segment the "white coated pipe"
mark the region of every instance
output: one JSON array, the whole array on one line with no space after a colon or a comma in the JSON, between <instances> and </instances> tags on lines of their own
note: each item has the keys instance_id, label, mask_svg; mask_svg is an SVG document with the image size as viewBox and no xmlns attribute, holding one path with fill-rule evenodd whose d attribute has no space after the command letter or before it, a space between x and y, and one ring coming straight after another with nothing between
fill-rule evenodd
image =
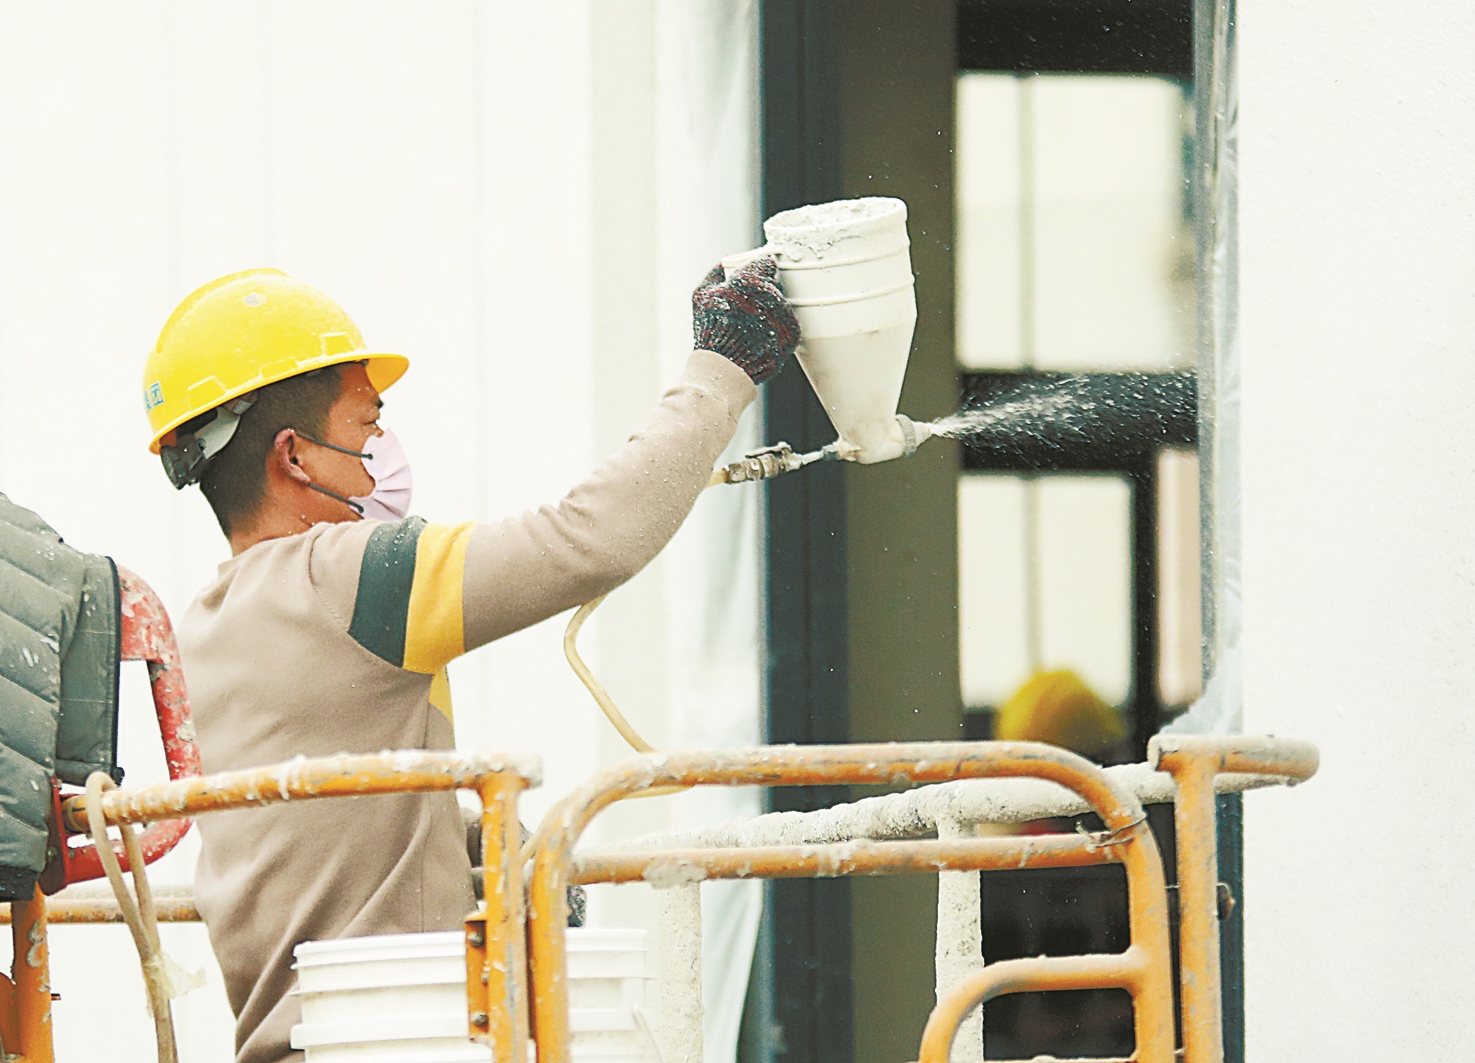
<instances>
[{"instance_id":1,"label":"white coated pipe","mask_svg":"<svg viewBox=\"0 0 1475 1063\"><path fill-rule=\"evenodd\" d=\"M862 839L883 840L921 837L937 831L939 822L950 819L975 823L1018 823L1036 819L1079 815L1091 810L1084 799L1054 782L1031 778L983 778L928 785L809 812L775 812L695 830L671 830L638 837L609 846L609 850L625 852L651 849L824 844ZM1116 785L1145 804L1173 803L1177 793L1172 777L1144 763L1106 767L1103 772ZM1228 793L1284 784L1285 780L1257 775L1225 774L1215 777L1216 793Z\"/></svg>"},{"instance_id":2,"label":"white coated pipe","mask_svg":"<svg viewBox=\"0 0 1475 1063\"><path fill-rule=\"evenodd\" d=\"M658 889L661 917L659 958L662 1011L662 1063L703 1063L702 938L702 916L700 882L683 882Z\"/></svg>"},{"instance_id":3,"label":"white coated pipe","mask_svg":"<svg viewBox=\"0 0 1475 1063\"><path fill-rule=\"evenodd\" d=\"M935 992L939 1000L955 986L983 967L981 911L981 875L979 871L939 872L935 956ZM950 1055L950 1063L984 1063L982 1007L972 1010L959 1026ZM937 830L939 839L958 839L976 837L976 824L949 819L939 819Z\"/></svg>"}]
</instances>

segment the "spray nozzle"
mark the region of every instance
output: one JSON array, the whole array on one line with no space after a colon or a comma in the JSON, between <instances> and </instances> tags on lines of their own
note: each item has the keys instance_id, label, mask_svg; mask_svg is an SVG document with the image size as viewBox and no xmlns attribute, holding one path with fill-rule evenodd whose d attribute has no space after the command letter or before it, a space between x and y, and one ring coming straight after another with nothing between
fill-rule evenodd
<instances>
[{"instance_id":1,"label":"spray nozzle","mask_svg":"<svg viewBox=\"0 0 1475 1063\"><path fill-rule=\"evenodd\" d=\"M893 414L888 421L873 421L865 426L867 432L854 440L844 437L832 444L837 450L840 459L867 465L913 456L921 444L936 434L930 423L915 421L903 414Z\"/></svg>"}]
</instances>

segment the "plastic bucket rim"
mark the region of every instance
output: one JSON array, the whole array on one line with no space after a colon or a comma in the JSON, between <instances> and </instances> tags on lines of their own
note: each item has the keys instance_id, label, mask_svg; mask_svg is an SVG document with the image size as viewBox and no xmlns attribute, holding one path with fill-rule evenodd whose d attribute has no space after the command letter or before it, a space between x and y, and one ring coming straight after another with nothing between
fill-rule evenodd
<instances>
[{"instance_id":1,"label":"plastic bucket rim","mask_svg":"<svg viewBox=\"0 0 1475 1063\"><path fill-rule=\"evenodd\" d=\"M906 237L907 216L904 202L886 197L862 197L857 200L839 200L784 212L765 222L763 231L767 245L775 255L791 262L838 260L840 255L850 257L882 248L895 251ZM837 211L834 216L820 221L805 220L807 224L788 224L784 221L797 213L812 212L823 208L874 202L885 203L885 208L868 213Z\"/></svg>"},{"instance_id":2,"label":"plastic bucket rim","mask_svg":"<svg viewBox=\"0 0 1475 1063\"><path fill-rule=\"evenodd\" d=\"M362 1020L341 1019L322 1022L300 1022L291 1026L290 1039L293 1048L331 1044L374 1044L389 1041L425 1041L467 1038L465 1015L458 1013L399 1015L391 1017Z\"/></svg>"},{"instance_id":3,"label":"plastic bucket rim","mask_svg":"<svg viewBox=\"0 0 1475 1063\"><path fill-rule=\"evenodd\" d=\"M729 273L762 258L772 258L781 274L788 273L840 269L867 264L889 258L906 256L910 270L909 253L911 243L904 228L900 233L901 240L886 248L845 258L833 258L793 259L786 255L782 249L769 244L747 251L735 253L721 258L720 265Z\"/></svg>"},{"instance_id":4,"label":"plastic bucket rim","mask_svg":"<svg viewBox=\"0 0 1475 1063\"><path fill-rule=\"evenodd\" d=\"M299 942L293 949L294 956L300 958L341 951L349 953L379 949L405 948L415 946L423 948L444 948L453 943L459 948L464 948L465 939L463 931L451 930L317 939Z\"/></svg>"},{"instance_id":5,"label":"plastic bucket rim","mask_svg":"<svg viewBox=\"0 0 1475 1063\"><path fill-rule=\"evenodd\" d=\"M366 1044L348 1043L307 1047L309 1058L321 1060L327 1058L344 1061L366 1059L396 1063L493 1063L490 1048L472 1042L470 1047L463 1049L459 1046L447 1046L422 1054L416 1049L394 1050L392 1054L385 1053L382 1044L398 1044L398 1042L387 1042L380 1044ZM425 1047L422 1041L420 1051Z\"/></svg>"},{"instance_id":6,"label":"plastic bucket rim","mask_svg":"<svg viewBox=\"0 0 1475 1063\"><path fill-rule=\"evenodd\" d=\"M342 986L327 988L310 988L302 986L300 982L287 991L289 996L306 997L319 997L405 989L423 989L450 986L465 986L464 971L460 979L438 974L433 980L422 979L410 981L400 980L382 984L369 984Z\"/></svg>"}]
</instances>

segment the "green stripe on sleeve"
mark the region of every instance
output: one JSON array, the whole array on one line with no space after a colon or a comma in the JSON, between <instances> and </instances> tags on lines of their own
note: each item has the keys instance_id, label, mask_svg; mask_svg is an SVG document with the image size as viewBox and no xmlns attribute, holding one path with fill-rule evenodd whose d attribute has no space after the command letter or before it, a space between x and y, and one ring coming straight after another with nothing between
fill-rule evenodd
<instances>
[{"instance_id":1,"label":"green stripe on sleeve","mask_svg":"<svg viewBox=\"0 0 1475 1063\"><path fill-rule=\"evenodd\" d=\"M420 517L411 517L399 522L382 524L371 533L361 563L359 584L349 634L365 648L396 667L403 667L409 605L414 576L418 541L426 522Z\"/></svg>"}]
</instances>

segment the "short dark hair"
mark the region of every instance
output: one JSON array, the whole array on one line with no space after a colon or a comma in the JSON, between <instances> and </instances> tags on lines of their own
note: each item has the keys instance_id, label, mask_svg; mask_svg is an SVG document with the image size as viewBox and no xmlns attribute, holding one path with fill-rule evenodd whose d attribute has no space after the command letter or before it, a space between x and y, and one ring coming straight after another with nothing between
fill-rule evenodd
<instances>
[{"instance_id":1,"label":"short dark hair","mask_svg":"<svg viewBox=\"0 0 1475 1063\"><path fill-rule=\"evenodd\" d=\"M326 433L329 411L342 390L341 367L334 365L285 379L259 389L255 403L241 416L237 429L227 445L211 459L200 480L201 489L226 536L254 513L263 500L266 482L266 463L278 434L286 427L321 438Z\"/></svg>"}]
</instances>

